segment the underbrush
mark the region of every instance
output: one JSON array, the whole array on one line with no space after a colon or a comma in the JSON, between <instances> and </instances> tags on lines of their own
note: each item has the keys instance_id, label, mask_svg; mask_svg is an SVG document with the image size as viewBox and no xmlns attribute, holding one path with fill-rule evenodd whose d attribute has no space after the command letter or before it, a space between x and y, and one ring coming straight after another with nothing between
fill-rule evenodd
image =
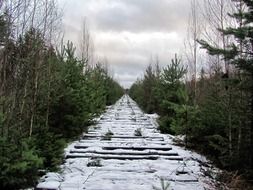
<instances>
[{"instance_id":1,"label":"underbrush","mask_svg":"<svg viewBox=\"0 0 253 190\"><path fill-rule=\"evenodd\" d=\"M194 151L205 156L210 160L212 161L212 165L214 165L219 168L222 169L222 172L216 174L214 180L218 181L217 182L216 187L219 190L229 189L234 190L253 190L253 182L252 178L253 174L253 171L243 171L235 170L237 171L230 170L230 171L226 168L222 167L217 158L216 158L212 155L206 151L205 151L192 143L188 143L187 149L193 150ZM183 137L180 136L180 138L175 137L173 140L174 144L178 146L183 147L185 146L185 142ZM209 174L213 172L212 169L211 169L206 172L205 171L205 175L210 177L213 178L213 175ZM206 164L202 163L200 163L204 165ZM224 184L222 185L219 184Z\"/></svg>"}]
</instances>

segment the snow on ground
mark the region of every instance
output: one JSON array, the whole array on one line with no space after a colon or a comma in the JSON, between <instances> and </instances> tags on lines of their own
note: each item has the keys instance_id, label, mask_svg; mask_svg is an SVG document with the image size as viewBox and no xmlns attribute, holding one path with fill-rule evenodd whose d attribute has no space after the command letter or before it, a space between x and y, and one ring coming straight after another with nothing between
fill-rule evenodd
<instances>
[{"instance_id":1,"label":"snow on ground","mask_svg":"<svg viewBox=\"0 0 253 190\"><path fill-rule=\"evenodd\" d=\"M210 168L203 167L200 162L207 162L206 158L198 154L180 147L173 145L173 136L160 134L157 128L156 118L159 117L155 114L149 115L142 112L134 101L129 96L125 95L113 106L110 106L104 114L96 120L97 124L90 127L88 133L83 135L83 138L79 141L74 142L65 149L66 162L61 166L62 170L59 174L53 173L49 173L41 179L37 187L43 189L79 190L83 189L88 190L141 190L162 189L161 183L170 184L168 189L179 190L195 190L214 189L214 181L203 174ZM141 136L136 136L137 128ZM107 132L114 133L108 136Z\"/></svg>"}]
</instances>

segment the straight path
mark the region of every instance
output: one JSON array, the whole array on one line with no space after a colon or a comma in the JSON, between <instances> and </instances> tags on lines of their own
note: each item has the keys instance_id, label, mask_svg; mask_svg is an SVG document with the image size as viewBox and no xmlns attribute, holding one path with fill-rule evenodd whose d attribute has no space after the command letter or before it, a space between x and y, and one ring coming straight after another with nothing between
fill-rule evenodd
<instances>
[{"instance_id":1,"label":"straight path","mask_svg":"<svg viewBox=\"0 0 253 190\"><path fill-rule=\"evenodd\" d=\"M133 100L125 94L116 104L108 108L106 112L98 119L96 125L90 127L88 133L83 135L81 140L70 145L66 150L66 161L62 166L62 174L48 173L38 187L43 188L52 188L66 190L84 189L87 190L143 190L162 189L162 183L170 185L168 189L179 190L195 190L214 189L212 180L204 176L203 172L208 169L200 165L197 160L203 159L201 156L173 145L171 136L160 134L157 129L156 116L152 115L144 114Z\"/></svg>"}]
</instances>

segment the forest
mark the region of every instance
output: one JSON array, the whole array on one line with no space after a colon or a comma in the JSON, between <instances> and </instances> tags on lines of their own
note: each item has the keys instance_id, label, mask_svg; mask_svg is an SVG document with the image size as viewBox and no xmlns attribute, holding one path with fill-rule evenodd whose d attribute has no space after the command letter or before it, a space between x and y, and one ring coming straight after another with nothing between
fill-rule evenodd
<instances>
[{"instance_id":1,"label":"forest","mask_svg":"<svg viewBox=\"0 0 253 190\"><path fill-rule=\"evenodd\" d=\"M8 0L0 2L0 189L22 189L35 186L39 177L50 171L57 171L64 160L64 148L71 142L80 138L90 125L94 124L94 119L104 112L107 106L112 105L125 93L125 89L115 80L109 70L106 59L94 60L92 40L88 27L84 19L79 41L81 43L77 45L66 39L60 27L62 20L63 11L57 6L57 0ZM184 136L182 146L205 155L214 162L216 166L239 176L252 183L253 173L253 42L253 0L204 0L199 5L196 0L192 0L191 13L188 29L188 36L185 42L185 54L176 54L172 60L167 62L165 67L160 64L159 58L150 61L144 73L144 77L138 79L127 91L132 99L137 102L141 109L147 113L158 113L159 130L163 133Z\"/></svg>"},{"instance_id":2,"label":"forest","mask_svg":"<svg viewBox=\"0 0 253 190\"><path fill-rule=\"evenodd\" d=\"M105 107L114 103L117 99L123 95L123 89L111 76L108 72L106 65L102 62L98 62L94 65L90 64L90 60L87 29L82 34L83 38L82 49L82 57L78 58L75 53L76 48L71 42L63 43L62 39L59 46L55 46L54 41L60 34L55 33L60 17L57 7L56 1L51 0L41 1L7 1L2 5L0 19L0 42L1 46L0 53L0 121L0 185L1 189L17 189L34 186L37 182L38 176L49 170L53 171L58 169L63 160L63 152L68 142L78 138L87 128L87 126L93 123L93 118L97 116L104 111Z\"/></svg>"},{"instance_id":3,"label":"forest","mask_svg":"<svg viewBox=\"0 0 253 190\"><path fill-rule=\"evenodd\" d=\"M159 121L160 129L163 133L167 133L175 135L184 135L184 146L198 151L206 155L216 163L219 167L235 173L237 172L251 181L253 168L253 67L252 60L253 36L252 19L253 9L253 1L249 0L236 0L232 1L212 1L206 1L205 8L207 28L202 34L198 25L199 19L197 15L197 4L192 3L192 20L190 23L189 37L186 47L191 47L191 51L185 56L177 56L169 62L167 67L161 68L159 63L159 59L153 60L147 67L143 78L137 80L131 87L129 91L132 98L140 105L142 109L149 113L158 113L160 116ZM200 60L198 55L203 53L207 53L207 58ZM211 27L213 33L209 32Z\"/></svg>"}]
</instances>

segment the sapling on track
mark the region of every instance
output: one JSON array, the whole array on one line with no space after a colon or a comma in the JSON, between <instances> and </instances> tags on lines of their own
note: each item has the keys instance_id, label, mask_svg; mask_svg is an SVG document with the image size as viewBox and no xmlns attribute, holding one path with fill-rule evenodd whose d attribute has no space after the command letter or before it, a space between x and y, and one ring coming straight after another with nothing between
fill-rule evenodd
<instances>
[{"instance_id":1,"label":"sapling on track","mask_svg":"<svg viewBox=\"0 0 253 190\"><path fill-rule=\"evenodd\" d=\"M114 135L112 131L108 129L107 133L103 136L101 140L109 140L110 141L112 136Z\"/></svg>"},{"instance_id":2,"label":"sapling on track","mask_svg":"<svg viewBox=\"0 0 253 190\"><path fill-rule=\"evenodd\" d=\"M119 113L115 113L115 119L118 120L119 120Z\"/></svg>"},{"instance_id":3,"label":"sapling on track","mask_svg":"<svg viewBox=\"0 0 253 190\"><path fill-rule=\"evenodd\" d=\"M93 159L95 160L91 160L87 163L87 167L102 167L101 160L97 158Z\"/></svg>"},{"instance_id":4,"label":"sapling on track","mask_svg":"<svg viewBox=\"0 0 253 190\"><path fill-rule=\"evenodd\" d=\"M153 186L153 189L156 190L171 190L170 185L170 183L165 181L163 178L160 178L161 187L160 188L155 186Z\"/></svg>"},{"instance_id":5,"label":"sapling on track","mask_svg":"<svg viewBox=\"0 0 253 190\"><path fill-rule=\"evenodd\" d=\"M136 117L131 117L131 120L135 122L137 121Z\"/></svg>"},{"instance_id":6,"label":"sapling on track","mask_svg":"<svg viewBox=\"0 0 253 190\"><path fill-rule=\"evenodd\" d=\"M135 136L142 136L142 132L141 128L137 128L134 133Z\"/></svg>"}]
</instances>

